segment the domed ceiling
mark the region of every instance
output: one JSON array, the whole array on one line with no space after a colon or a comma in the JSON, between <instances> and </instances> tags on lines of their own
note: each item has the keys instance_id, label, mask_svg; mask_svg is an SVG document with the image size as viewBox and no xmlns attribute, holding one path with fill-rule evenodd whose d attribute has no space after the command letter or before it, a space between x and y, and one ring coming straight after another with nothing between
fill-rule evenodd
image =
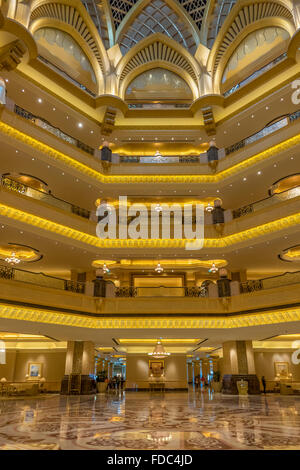
<instances>
[{"instance_id":1,"label":"domed ceiling","mask_svg":"<svg viewBox=\"0 0 300 470\"><path fill-rule=\"evenodd\" d=\"M115 43L119 44L123 55L142 39L154 33L162 33L175 40L193 54L199 42L200 33L203 29L203 40L210 48L225 19L235 4L237 0L99 0L81 0L93 20L106 47L112 47Z\"/></svg>"}]
</instances>

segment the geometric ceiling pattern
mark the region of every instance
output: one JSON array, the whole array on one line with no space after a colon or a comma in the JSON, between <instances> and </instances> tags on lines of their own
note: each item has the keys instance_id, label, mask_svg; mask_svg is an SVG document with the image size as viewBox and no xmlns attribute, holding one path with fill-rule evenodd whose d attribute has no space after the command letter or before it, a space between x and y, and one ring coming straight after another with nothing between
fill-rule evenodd
<instances>
[{"instance_id":1,"label":"geometric ceiling pattern","mask_svg":"<svg viewBox=\"0 0 300 470\"><path fill-rule=\"evenodd\" d=\"M153 0L149 3L147 3L143 10L135 17L129 27L127 27L118 40L122 53L124 54L142 39L154 33L160 33L164 34L177 42L187 49L192 54L194 54L196 50L196 45L189 22L181 14L180 16L163 0Z\"/></svg>"}]
</instances>

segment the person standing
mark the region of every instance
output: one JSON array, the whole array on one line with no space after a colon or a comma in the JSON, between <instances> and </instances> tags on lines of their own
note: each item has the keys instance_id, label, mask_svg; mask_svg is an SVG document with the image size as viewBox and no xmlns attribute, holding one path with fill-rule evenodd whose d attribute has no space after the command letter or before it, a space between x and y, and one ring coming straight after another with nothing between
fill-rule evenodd
<instances>
[{"instance_id":1,"label":"person standing","mask_svg":"<svg viewBox=\"0 0 300 470\"><path fill-rule=\"evenodd\" d=\"M263 393L266 394L266 381L264 376L262 376L261 380L263 387Z\"/></svg>"}]
</instances>

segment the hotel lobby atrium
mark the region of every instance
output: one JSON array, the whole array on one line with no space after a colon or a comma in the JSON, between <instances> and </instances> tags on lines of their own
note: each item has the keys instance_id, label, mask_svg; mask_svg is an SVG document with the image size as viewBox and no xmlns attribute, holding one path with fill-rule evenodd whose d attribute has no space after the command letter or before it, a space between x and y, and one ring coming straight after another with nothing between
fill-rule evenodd
<instances>
[{"instance_id":1,"label":"hotel lobby atrium","mask_svg":"<svg viewBox=\"0 0 300 470\"><path fill-rule=\"evenodd\" d=\"M300 0L0 0L0 446L0 450L300 450Z\"/></svg>"}]
</instances>

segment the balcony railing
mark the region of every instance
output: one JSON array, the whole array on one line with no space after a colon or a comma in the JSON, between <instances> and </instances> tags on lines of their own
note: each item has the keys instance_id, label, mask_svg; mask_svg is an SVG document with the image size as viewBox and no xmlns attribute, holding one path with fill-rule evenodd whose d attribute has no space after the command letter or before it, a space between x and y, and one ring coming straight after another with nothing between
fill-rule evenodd
<instances>
[{"instance_id":1,"label":"balcony railing","mask_svg":"<svg viewBox=\"0 0 300 470\"><path fill-rule=\"evenodd\" d=\"M138 287L127 286L123 287L115 288L115 297L125 297L129 298L142 297L161 297L165 296L170 297L208 297L208 291L207 287L196 287L198 286L188 287L183 286L181 287L168 287L164 286L146 287Z\"/></svg>"},{"instance_id":2,"label":"balcony railing","mask_svg":"<svg viewBox=\"0 0 300 470\"><path fill-rule=\"evenodd\" d=\"M276 118L273 122L264 127L263 129L248 137L223 149L219 149L219 153L218 160L219 160L239 150L272 134L294 122L300 118L300 109L294 113ZM140 164L138 163L151 164L190 163L207 163L207 153L203 153L199 155L189 155L151 156L139 156L137 155L129 156L119 155L119 163L125 163Z\"/></svg>"},{"instance_id":3,"label":"balcony railing","mask_svg":"<svg viewBox=\"0 0 300 470\"><path fill-rule=\"evenodd\" d=\"M37 286L51 288L83 294L85 293L85 283L67 280L47 275L43 273L37 273L9 266L0 266L0 278L8 280L20 281L26 283L37 285Z\"/></svg>"},{"instance_id":4,"label":"balcony railing","mask_svg":"<svg viewBox=\"0 0 300 470\"><path fill-rule=\"evenodd\" d=\"M138 287L130 286L115 287L111 290L111 281L102 281L106 286L101 294L97 293L94 289L93 283L73 281L47 275L43 273L37 273L10 266L0 265L0 279L17 281L25 283L32 284L42 287L51 288L65 291L93 296L125 298L139 298L174 297L197 298L218 298L218 286L212 282L206 286L183 286L179 287L157 286ZM296 285L300 285L300 271L294 272L287 272L281 275L255 280L250 280L240 283L236 281L231 281L228 296L235 296L239 294L247 294L282 287ZM109 295L107 290L105 289L109 289Z\"/></svg>"},{"instance_id":5,"label":"balcony railing","mask_svg":"<svg viewBox=\"0 0 300 470\"><path fill-rule=\"evenodd\" d=\"M240 283L240 293L250 293L263 290L291 285L300 283L300 271L295 272L287 272L281 275L269 277L258 280L249 280L245 282Z\"/></svg>"},{"instance_id":6,"label":"balcony railing","mask_svg":"<svg viewBox=\"0 0 300 470\"><path fill-rule=\"evenodd\" d=\"M75 146L81 150L93 156L95 152L93 148L88 145L69 135L62 131L58 128L52 125L46 120L38 116L33 115L32 113L19 106L15 104L14 108L14 112L19 116L30 121L36 125L44 129L64 141Z\"/></svg>"},{"instance_id":7,"label":"balcony railing","mask_svg":"<svg viewBox=\"0 0 300 470\"><path fill-rule=\"evenodd\" d=\"M95 98L97 95L72 77L64 71L48 60L42 56L39 55L38 58L40 60L49 66L69 81L79 88L87 93L91 96Z\"/></svg>"},{"instance_id":8,"label":"balcony railing","mask_svg":"<svg viewBox=\"0 0 300 470\"><path fill-rule=\"evenodd\" d=\"M201 163L201 158L206 158L206 153L198 155L187 155L189 156L184 155L156 156L140 156L136 155L132 156L128 156L120 155L119 160L120 163L130 163L134 164L138 163L147 164L169 164L174 163L172 164L181 163Z\"/></svg>"},{"instance_id":9,"label":"balcony railing","mask_svg":"<svg viewBox=\"0 0 300 470\"><path fill-rule=\"evenodd\" d=\"M244 216L258 211L267 207L273 206L279 202L289 200L300 196L300 186L295 187L277 194L273 194L272 196L242 207L238 209L232 211L233 219L239 218Z\"/></svg>"},{"instance_id":10,"label":"balcony railing","mask_svg":"<svg viewBox=\"0 0 300 470\"><path fill-rule=\"evenodd\" d=\"M252 81L256 78L272 68L280 62L281 62L287 57L287 53L284 53L263 67L253 73L248 77L234 86L223 94L224 98L229 96L244 86Z\"/></svg>"},{"instance_id":11,"label":"balcony railing","mask_svg":"<svg viewBox=\"0 0 300 470\"><path fill-rule=\"evenodd\" d=\"M24 184L19 182L12 179L7 176L3 176L1 179L1 185L6 189L10 190L46 203L60 209L77 215L86 219L90 219L90 211L89 211L78 206L65 201L56 197L51 194L32 188Z\"/></svg>"},{"instance_id":12,"label":"balcony railing","mask_svg":"<svg viewBox=\"0 0 300 470\"><path fill-rule=\"evenodd\" d=\"M287 126L295 121L300 118L300 110L288 115L282 116L274 120L275 121L265 127L261 130L254 134L226 148L225 147L225 152L226 156L239 150L244 147L257 141L277 131L282 128Z\"/></svg>"}]
</instances>

